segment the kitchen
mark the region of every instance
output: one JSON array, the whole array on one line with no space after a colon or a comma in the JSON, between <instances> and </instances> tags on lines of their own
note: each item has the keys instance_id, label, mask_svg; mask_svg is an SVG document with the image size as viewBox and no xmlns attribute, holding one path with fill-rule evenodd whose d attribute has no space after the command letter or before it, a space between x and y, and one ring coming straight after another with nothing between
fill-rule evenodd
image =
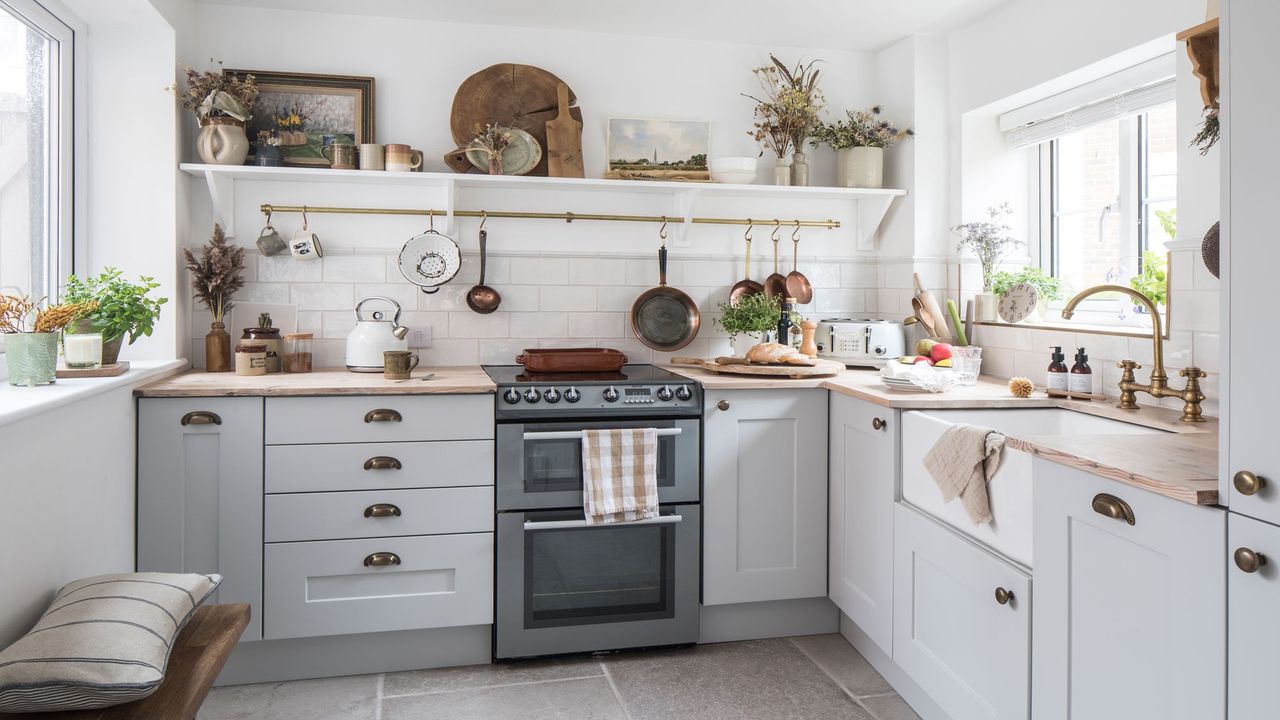
<instances>
[{"instance_id":1,"label":"kitchen","mask_svg":"<svg viewBox=\"0 0 1280 720\"><path fill-rule=\"evenodd\" d=\"M335 3L3 0L2 9L59 49L69 116L61 137L66 203L39 232L55 239L39 272L0 241L1 291L73 302L69 274L104 287L151 277L149 325L119 351L127 373L23 387L23 332L4 333L4 523L8 545L42 550L4 555L0 645L21 644L61 589L80 578L136 571L222 576L205 608L247 603L248 619L199 717L777 716L878 718L1267 717L1268 622L1276 535L1264 404L1259 279L1272 253L1260 242L1269 152L1249 142L1268 109L1266 35L1280 18L1260 1L1150 3L914 2L899 8L807 2L774 27L716 4L600 10L580 3L539 15L510 3L468 8L374 2L359 15ZM605 528L585 527L583 432L652 428L656 514ZM320 92L354 100L359 123L346 143L307 132L276 111L265 136L220 121L199 125L202 82L240 69L289 106ZM940 435L964 425L991 428L1006 439L1000 466L986 487L994 520L975 524L962 497L947 503L925 461ZM780 68L797 77L817 69L822 108L805 142L775 169L777 136L752 137ZM536 86L531 137L499 133L499 175L484 148L492 105ZM842 132L883 119L893 131L878 179ZM771 349L794 363L719 364L773 338L787 296L796 350ZM242 282L218 319L193 283L228 262ZM560 348L598 348L569 377L528 370ZM237 130L256 144L242 157L218 157ZM982 375L971 387L954 383L979 351ZM1121 285L1145 300L1122 293L1076 297L1099 285ZM1196 134L1220 123L1226 131L1212 148ZM82 335L67 330L60 370ZM1060 347L1067 377L1045 370Z\"/></svg>"}]
</instances>

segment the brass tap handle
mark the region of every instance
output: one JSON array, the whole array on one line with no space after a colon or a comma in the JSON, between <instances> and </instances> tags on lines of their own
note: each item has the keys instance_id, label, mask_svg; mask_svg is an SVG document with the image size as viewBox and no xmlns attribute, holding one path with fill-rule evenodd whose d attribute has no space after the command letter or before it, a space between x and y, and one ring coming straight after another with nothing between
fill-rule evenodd
<instances>
[{"instance_id":1,"label":"brass tap handle","mask_svg":"<svg viewBox=\"0 0 1280 720\"><path fill-rule=\"evenodd\" d=\"M1185 389L1179 395L1184 401L1183 413L1180 420L1184 422L1195 423L1205 421L1202 412L1201 403L1206 399L1200 388L1199 379L1207 377L1207 373L1198 367L1190 366L1179 371L1179 375L1188 379Z\"/></svg>"},{"instance_id":2,"label":"brass tap handle","mask_svg":"<svg viewBox=\"0 0 1280 720\"><path fill-rule=\"evenodd\" d=\"M1141 365L1135 361L1125 359L1127 360L1122 360L1117 363L1117 368L1125 370L1127 374L1132 375L1132 371L1135 369L1142 369Z\"/></svg>"},{"instance_id":3,"label":"brass tap handle","mask_svg":"<svg viewBox=\"0 0 1280 720\"><path fill-rule=\"evenodd\" d=\"M1207 373L1198 367L1190 366L1179 371L1179 376L1189 378L1189 384L1197 381L1198 379L1207 377Z\"/></svg>"},{"instance_id":4,"label":"brass tap handle","mask_svg":"<svg viewBox=\"0 0 1280 720\"><path fill-rule=\"evenodd\" d=\"M1116 365L1123 371L1119 386L1121 391L1120 396L1120 401L1117 406L1122 409L1137 409L1136 393L1134 389L1137 383L1134 371L1143 367L1135 361L1126 359L1121 361Z\"/></svg>"}]
</instances>

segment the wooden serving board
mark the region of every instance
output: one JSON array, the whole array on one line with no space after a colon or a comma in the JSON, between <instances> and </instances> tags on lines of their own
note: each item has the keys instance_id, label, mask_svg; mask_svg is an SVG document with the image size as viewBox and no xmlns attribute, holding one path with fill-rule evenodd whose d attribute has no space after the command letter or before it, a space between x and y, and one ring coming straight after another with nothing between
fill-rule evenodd
<instances>
[{"instance_id":1,"label":"wooden serving board","mask_svg":"<svg viewBox=\"0 0 1280 720\"><path fill-rule=\"evenodd\" d=\"M125 361L102 366L95 368L73 368L59 367L56 371L56 378L62 379L71 378L90 378L115 377L126 373L130 366L129 362Z\"/></svg>"},{"instance_id":2,"label":"wooden serving board","mask_svg":"<svg viewBox=\"0 0 1280 720\"><path fill-rule=\"evenodd\" d=\"M477 124L481 129L487 124L519 128L531 134L543 149L547 147L547 122L556 118L559 110L558 87L563 83L556 75L537 67L522 64L502 63L480 70L463 81L455 94L450 117L451 134L458 147L465 147L474 138ZM544 152L541 160L526 176L548 176L548 153ZM573 107L568 111L571 118L581 123L581 108ZM570 87L567 101L571 106L577 99Z\"/></svg>"},{"instance_id":3,"label":"wooden serving board","mask_svg":"<svg viewBox=\"0 0 1280 720\"><path fill-rule=\"evenodd\" d=\"M583 124L572 117L570 112L568 88L566 84L558 83L558 116L546 123L548 169L550 177L568 177L581 178L585 177L584 164L582 154L582 134Z\"/></svg>"},{"instance_id":4,"label":"wooden serving board","mask_svg":"<svg viewBox=\"0 0 1280 720\"><path fill-rule=\"evenodd\" d=\"M740 360L736 363L724 363L697 358L677 357L671 360L671 364L696 366L708 371L725 374L798 378L807 378L838 375L847 368L843 363L826 360L816 360L813 366L793 365L748 364Z\"/></svg>"}]
</instances>

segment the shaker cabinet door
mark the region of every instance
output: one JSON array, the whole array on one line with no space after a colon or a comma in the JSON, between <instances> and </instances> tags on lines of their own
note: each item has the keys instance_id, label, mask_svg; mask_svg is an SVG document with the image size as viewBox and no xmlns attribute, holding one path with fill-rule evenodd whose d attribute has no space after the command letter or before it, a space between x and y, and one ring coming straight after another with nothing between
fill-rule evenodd
<instances>
[{"instance_id":1,"label":"shaker cabinet door","mask_svg":"<svg viewBox=\"0 0 1280 720\"><path fill-rule=\"evenodd\" d=\"M1277 715L1275 695L1275 670L1280 665L1280 528L1232 512L1229 516L1229 540L1226 547L1229 565L1227 569L1229 621L1227 675L1229 716L1231 720L1269 720Z\"/></svg>"}]
</instances>

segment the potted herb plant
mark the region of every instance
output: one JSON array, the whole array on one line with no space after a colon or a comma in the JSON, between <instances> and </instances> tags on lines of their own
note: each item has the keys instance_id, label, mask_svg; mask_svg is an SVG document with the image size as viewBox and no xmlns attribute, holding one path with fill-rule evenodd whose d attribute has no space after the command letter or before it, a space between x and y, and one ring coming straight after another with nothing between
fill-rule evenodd
<instances>
[{"instance_id":1,"label":"potted herb plant","mask_svg":"<svg viewBox=\"0 0 1280 720\"><path fill-rule=\"evenodd\" d=\"M208 164L239 165L244 163L249 151L249 143L245 130L259 92L253 75L207 71L202 73L188 67L185 71L188 86L181 98L183 106L196 115L201 129L197 137L197 151L202 161Z\"/></svg>"},{"instance_id":2,"label":"potted herb plant","mask_svg":"<svg viewBox=\"0 0 1280 720\"><path fill-rule=\"evenodd\" d=\"M770 55L771 64L753 69L763 91L763 97L742 94L755 102L753 128L747 133L761 145L761 156L766 149L777 156L774 179L774 185L791 185L795 179L799 185L808 185L808 166L802 149L804 141L818 125L825 99L817 85L818 70L812 68L817 61L806 64L799 63L791 70L774 56ZM788 166L788 158L793 152L799 167Z\"/></svg>"},{"instance_id":3,"label":"potted herb plant","mask_svg":"<svg viewBox=\"0 0 1280 720\"><path fill-rule=\"evenodd\" d=\"M878 105L866 110L846 111L846 119L828 123L820 123L815 130L812 145L826 144L837 152L837 185L843 187L880 188L883 184L883 165L884 151L898 142L914 135L913 128L899 128L881 117L883 110Z\"/></svg>"},{"instance_id":4,"label":"potted herb plant","mask_svg":"<svg viewBox=\"0 0 1280 720\"><path fill-rule=\"evenodd\" d=\"M202 303L211 313L213 317L210 332L205 337L206 368L207 372L227 372L231 370L231 339L225 328L226 313L232 308L235 293L244 286L244 249L228 242L221 226L215 223L211 242L203 246L199 259L188 249L183 249L187 269L191 272L194 298Z\"/></svg>"},{"instance_id":5,"label":"potted herb plant","mask_svg":"<svg viewBox=\"0 0 1280 720\"><path fill-rule=\"evenodd\" d=\"M1162 308L1167 300L1167 256L1159 251L1149 250L1143 252L1141 262L1141 269L1138 275L1131 277L1129 281L1129 286L1149 298L1158 308ZM1136 313L1142 314L1147 312L1146 308L1136 303L1132 306Z\"/></svg>"},{"instance_id":6,"label":"potted herb plant","mask_svg":"<svg viewBox=\"0 0 1280 720\"><path fill-rule=\"evenodd\" d=\"M1035 287L1040 301L1036 305L1033 317L1041 322L1045 319L1047 310L1047 301L1062 300L1065 294L1064 284L1061 279L1047 275L1040 267L1027 266L1016 272L1004 271L996 272L993 278L992 289L996 296L1003 297L1015 285L1026 283Z\"/></svg>"},{"instance_id":7,"label":"potted herb plant","mask_svg":"<svg viewBox=\"0 0 1280 720\"><path fill-rule=\"evenodd\" d=\"M76 321L77 332L101 332L103 339L103 365L116 364L126 334L130 346L140 337L151 335L156 321L167 298L150 296L150 292L161 286L153 278L142 276L136 284L123 278L121 270L107 266L101 274L85 278L70 275L63 290L63 301L70 303L96 303L96 308Z\"/></svg>"},{"instance_id":8,"label":"potted herb plant","mask_svg":"<svg viewBox=\"0 0 1280 720\"><path fill-rule=\"evenodd\" d=\"M768 341L770 333L776 332L781 316L781 309L778 300L768 297L763 292L743 297L735 303L720 303L719 308L721 315L714 323L729 334L735 355L742 356L755 344Z\"/></svg>"},{"instance_id":9,"label":"potted herb plant","mask_svg":"<svg viewBox=\"0 0 1280 720\"><path fill-rule=\"evenodd\" d=\"M56 378L58 333L73 322L96 309L96 302L66 303L40 308L40 304L23 295L0 294L0 332L5 334L5 350L10 385L33 386L53 383Z\"/></svg>"},{"instance_id":10,"label":"potted herb plant","mask_svg":"<svg viewBox=\"0 0 1280 720\"><path fill-rule=\"evenodd\" d=\"M975 298L975 319L980 322L995 322L998 316L997 300L993 290L996 268L1012 249L1023 244L1012 236L1012 229L1004 220L1013 212L1007 202L997 206L988 207L987 220L962 224L952 229L962 237L957 244L957 252L971 251L978 259L982 267L983 281L983 292Z\"/></svg>"}]
</instances>

